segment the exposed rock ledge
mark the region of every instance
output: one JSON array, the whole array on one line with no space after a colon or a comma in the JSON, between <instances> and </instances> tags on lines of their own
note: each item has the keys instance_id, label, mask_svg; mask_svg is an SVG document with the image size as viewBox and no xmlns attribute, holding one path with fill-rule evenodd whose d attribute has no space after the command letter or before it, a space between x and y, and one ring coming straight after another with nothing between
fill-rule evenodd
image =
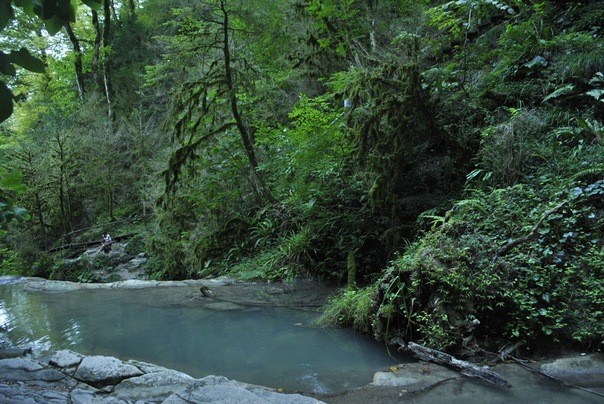
<instances>
[{"instance_id":1,"label":"exposed rock ledge","mask_svg":"<svg viewBox=\"0 0 604 404\"><path fill-rule=\"evenodd\" d=\"M40 278L0 277L0 283L22 283L27 291L66 292L85 289L136 289L162 287L185 287L191 290L191 298L197 300L199 304L204 305L217 301L248 305L262 305L300 307L319 307L324 305L330 295L334 291L334 287L320 284L310 279L297 279L291 283L240 281L227 277L208 279L173 281L163 281L131 279L108 283L80 283L65 281L57 281ZM201 287L211 291L211 298L199 291Z\"/></svg>"},{"instance_id":2,"label":"exposed rock ledge","mask_svg":"<svg viewBox=\"0 0 604 404\"><path fill-rule=\"evenodd\" d=\"M184 373L151 364L137 361L122 361L116 358L103 356L86 356L67 350L62 350L49 357L38 359L23 357L0 359L0 401L10 403L65 403L82 404L155 403L174 404L197 403L273 403L304 404L322 403L316 399L296 394L285 394L268 388L242 383L219 376L208 376L198 380Z\"/></svg>"}]
</instances>

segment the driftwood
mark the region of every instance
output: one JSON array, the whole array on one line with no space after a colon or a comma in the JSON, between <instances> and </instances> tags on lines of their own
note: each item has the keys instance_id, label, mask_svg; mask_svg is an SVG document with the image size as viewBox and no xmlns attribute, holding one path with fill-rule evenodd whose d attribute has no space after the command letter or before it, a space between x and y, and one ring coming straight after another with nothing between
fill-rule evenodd
<instances>
[{"instance_id":1,"label":"driftwood","mask_svg":"<svg viewBox=\"0 0 604 404\"><path fill-rule=\"evenodd\" d=\"M570 202L568 199L553 208L545 212L527 235L511 241L506 244L500 248L497 252L497 256L503 256L510 250L518 245L523 243L536 237L538 233L538 229L547 218L552 214L558 211Z\"/></svg>"},{"instance_id":2,"label":"driftwood","mask_svg":"<svg viewBox=\"0 0 604 404\"><path fill-rule=\"evenodd\" d=\"M425 361L458 369L462 375L473 378L477 378L492 384L502 387L511 387L511 385L507 380L497 373L492 371L485 367L481 367L470 362L460 360L449 354L411 342L406 343L399 338L394 341L404 350L409 352L419 359Z\"/></svg>"}]
</instances>

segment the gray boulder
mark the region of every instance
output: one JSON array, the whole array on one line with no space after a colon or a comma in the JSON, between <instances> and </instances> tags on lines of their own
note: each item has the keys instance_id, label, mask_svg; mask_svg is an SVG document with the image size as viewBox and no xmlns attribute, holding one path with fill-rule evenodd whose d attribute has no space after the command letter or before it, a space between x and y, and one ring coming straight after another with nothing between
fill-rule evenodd
<instances>
[{"instance_id":1,"label":"gray boulder","mask_svg":"<svg viewBox=\"0 0 604 404\"><path fill-rule=\"evenodd\" d=\"M103 386L117 384L126 379L143 375L143 373L139 368L125 363L116 358L103 356L91 356L83 358L74 375L76 379L92 386Z\"/></svg>"}]
</instances>

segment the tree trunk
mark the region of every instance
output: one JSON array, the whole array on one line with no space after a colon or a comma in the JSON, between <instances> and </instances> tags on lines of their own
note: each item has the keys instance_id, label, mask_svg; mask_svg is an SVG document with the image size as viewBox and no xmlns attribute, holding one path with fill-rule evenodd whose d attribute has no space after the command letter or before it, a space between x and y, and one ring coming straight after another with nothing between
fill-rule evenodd
<instances>
[{"instance_id":1,"label":"tree trunk","mask_svg":"<svg viewBox=\"0 0 604 404\"><path fill-rule=\"evenodd\" d=\"M55 139L56 141L56 156L58 159L58 171L57 178L59 206L64 234L68 234L72 230L72 215L69 195L68 172L67 152L65 142L58 134Z\"/></svg>"},{"instance_id":2,"label":"tree trunk","mask_svg":"<svg viewBox=\"0 0 604 404\"><path fill-rule=\"evenodd\" d=\"M253 143L247 127L243 121L238 108L236 90L233 79L232 73L230 48L229 39L229 14L226 9L225 2L221 0L220 5L223 16L223 51L225 67L225 82L227 86L231 110L243 144L245 152L251 167L254 176L264 197L271 203L277 203L276 199L272 194L265 182L263 177L259 171L258 162L255 152Z\"/></svg>"},{"instance_id":3,"label":"tree trunk","mask_svg":"<svg viewBox=\"0 0 604 404\"><path fill-rule=\"evenodd\" d=\"M111 73L110 52L106 51L104 56L103 67L103 75L104 91L107 101L109 118L113 118L112 103L113 92L112 88ZM109 49L110 43L110 37L111 31L110 27L111 19L111 0L104 0L104 17L103 40L103 46L106 50Z\"/></svg>"},{"instance_id":4,"label":"tree trunk","mask_svg":"<svg viewBox=\"0 0 604 404\"><path fill-rule=\"evenodd\" d=\"M85 91L82 58L82 54L80 44L78 39L75 35L73 31L69 22L67 22L64 26L67 36L68 36L73 48L75 56L75 60L74 64L76 77L76 83L78 90L78 94L83 101L84 91Z\"/></svg>"},{"instance_id":5,"label":"tree trunk","mask_svg":"<svg viewBox=\"0 0 604 404\"><path fill-rule=\"evenodd\" d=\"M94 30L95 34L93 52L92 66L91 67L92 72L93 82L97 84L101 90L102 93L104 93L104 86L102 86L102 81L99 80L99 70L100 50L102 35L99 23L98 14L95 10L92 10L92 23Z\"/></svg>"}]
</instances>

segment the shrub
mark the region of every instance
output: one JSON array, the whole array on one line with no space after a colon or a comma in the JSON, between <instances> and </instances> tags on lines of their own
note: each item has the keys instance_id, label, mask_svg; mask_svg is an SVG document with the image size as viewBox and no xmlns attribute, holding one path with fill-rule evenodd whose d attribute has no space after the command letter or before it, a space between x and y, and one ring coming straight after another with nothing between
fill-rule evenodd
<instances>
[{"instance_id":1,"label":"shrub","mask_svg":"<svg viewBox=\"0 0 604 404\"><path fill-rule=\"evenodd\" d=\"M317 322L322 325L336 325L348 327L349 326L358 331L364 333L370 333L372 329L372 316L370 313L371 297L375 288L370 286L360 289L347 288L330 297L328 305Z\"/></svg>"}]
</instances>

